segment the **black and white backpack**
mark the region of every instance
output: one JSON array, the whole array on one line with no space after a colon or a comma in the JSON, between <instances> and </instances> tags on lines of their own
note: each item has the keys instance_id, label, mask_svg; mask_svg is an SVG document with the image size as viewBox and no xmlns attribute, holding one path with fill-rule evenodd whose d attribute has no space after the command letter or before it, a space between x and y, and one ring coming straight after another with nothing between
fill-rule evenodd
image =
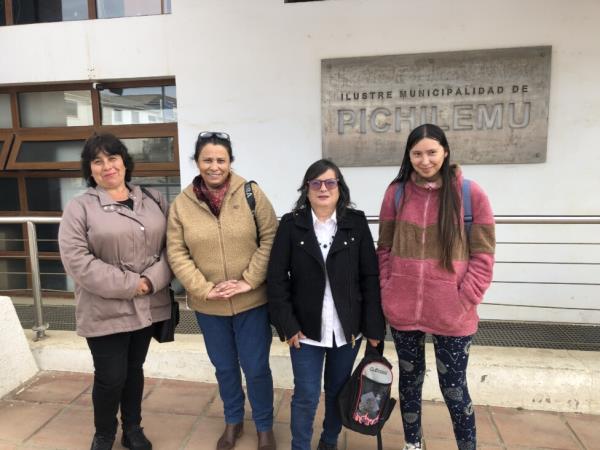
<instances>
[{"instance_id":1,"label":"black and white backpack","mask_svg":"<svg viewBox=\"0 0 600 450\"><path fill-rule=\"evenodd\" d=\"M338 395L338 405L343 425L351 430L368 435L377 435L378 449L382 449L381 431L393 410L396 400L390 396L393 380L392 366L383 355L383 342L377 347L373 347L367 342L364 356Z\"/></svg>"}]
</instances>

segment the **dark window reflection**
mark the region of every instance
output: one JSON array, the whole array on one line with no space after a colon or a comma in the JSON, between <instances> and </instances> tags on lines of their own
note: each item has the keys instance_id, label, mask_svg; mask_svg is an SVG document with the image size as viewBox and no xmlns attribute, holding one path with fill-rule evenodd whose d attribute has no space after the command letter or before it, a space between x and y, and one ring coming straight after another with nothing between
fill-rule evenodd
<instances>
[{"instance_id":1,"label":"dark window reflection","mask_svg":"<svg viewBox=\"0 0 600 450\"><path fill-rule=\"evenodd\" d=\"M20 208L19 196L18 191L18 183L16 178L0 178L0 211L18 211Z\"/></svg>"},{"instance_id":2,"label":"dark window reflection","mask_svg":"<svg viewBox=\"0 0 600 450\"><path fill-rule=\"evenodd\" d=\"M23 226L20 224L0 224L0 251L24 251L23 230Z\"/></svg>"},{"instance_id":3,"label":"dark window reflection","mask_svg":"<svg viewBox=\"0 0 600 450\"><path fill-rule=\"evenodd\" d=\"M78 178L25 178L29 211L62 211L69 200L86 189L82 179Z\"/></svg>"},{"instance_id":4,"label":"dark window reflection","mask_svg":"<svg viewBox=\"0 0 600 450\"><path fill-rule=\"evenodd\" d=\"M27 282L26 263L24 259L12 259L2 258L0 261L0 292L4 290L8 290L27 289Z\"/></svg>"},{"instance_id":5,"label":"dark window reflection","mask_svg":"<svg viewBox=\"0 0 600 450\"><path fill-rule=\"evenodd\" d=\"M87 0L12 0L13 6L14 24L21 24L81 20L88 19L88 7Z\"/></svg>"},{"instance_id":6,"label":"dark window reflection","mask_svg":"<svg viewBox=\"0 0 600 450\"><path fill-rule=\"evenodd\" d=\"M42 259L39 261L40 267L40 279L42 290L63 291L68 290L67 276L65 274L64 268L60 260L48 260Z\"/></svg>"},{"instance_id":7,"label":"dark window reflection","mask_svg":"<svg viewBox=\"0 0 600 450\"><path fill-rule=\"evenodd\" d=\"M38 252L59 252L58 243L57 241L58 237L58 232L59 224L36 224L36 231L38 247Z\"/></svg>"},{"instance_id":8,"label":"dark window reflection","mask_svg":"<svg viewBox=\"0 0 600 450\"><path fill-rule=\"evenodd\" d=\"M37 142L22 142L17 158L17 162L68 162L79 161L81 152L85 142L84 140L77 141L59 141Z\"/></svg>"},{"instance_id":9,"label":"dark window reflection","mask_svg":"<svg viewBox=\"0 0 600 450\"><path fill-rule=\"evenodd\" d=\"M5 14L5 4L4 0L0 0L0 26L6 25Z\"/></svg>"},{"instance_id":10,"label":"dark window reflection","mask_svg":"<svg viewBox=\"0 0 600 450\"><path fill-rule=\"evenodd\" d=\"M180 178L177 176L172 177L162 176L157 176L155 177L133 177L132 182L140 186L152 188L157 190L165 196L170 204L180 192Z\"/></svg>"},{"instance_id":11,"label":"dark window reflection","mask_svg":"<svg viewBox=\"0 0 600 450\"><path fill-rule=\"evenodd\" d=\"M121 139L127 148L129 153L136 162L172 162L174 159L173 143L174 139L171 137L161 137L159 138L141 138Z\"/></svg>"}]
</instances>

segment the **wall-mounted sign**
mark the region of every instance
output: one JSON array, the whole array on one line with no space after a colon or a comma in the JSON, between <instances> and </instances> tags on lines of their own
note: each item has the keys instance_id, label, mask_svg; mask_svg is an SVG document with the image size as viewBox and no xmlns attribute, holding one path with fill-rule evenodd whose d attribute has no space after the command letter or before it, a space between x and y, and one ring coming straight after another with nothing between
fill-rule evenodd
<instances>
[{"instance_id":1,"label":"wall-mounted sign","mask_svg":"<svg viewBox=\"0 0 600 450\"><path fill-rule=\"evenodd\" d=\"M380 166L400 164L409 131L423 123L434 123L446 130L454 161L466 164L540 163L546 160L547 128L549 105L551 46L535 47L332 59L322 60L322 101L323 155L343 166Z\"/></svg>"}]
</instances>

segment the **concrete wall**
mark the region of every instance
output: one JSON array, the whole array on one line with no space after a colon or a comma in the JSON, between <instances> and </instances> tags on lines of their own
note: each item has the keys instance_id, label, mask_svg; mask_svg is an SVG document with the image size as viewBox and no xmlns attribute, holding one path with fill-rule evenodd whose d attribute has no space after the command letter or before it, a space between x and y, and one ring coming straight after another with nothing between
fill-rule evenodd
<instances>
[{"instance_id":1,"label":"concrete wall","mask_svg":"<svg viewBox=\"0 0 600 450\"><path fill-rule=\"evenodd\" d=\"M596 150L600 127L600 91L597 87L600 59L599 2L595 0L527 0L509 0L493 3L470 0L424 0L416 4L391 0L332 0L284 5L283 0L175 0L172 15L0 27L0 53L7 62L0 73L0 84L30 83L165 76L176 76L182 184L187 184L197 172L189 158L198 130L224 130L232 133L237 173L257 181L267 192L279 215L290 209L305 167L321 156L320 60L327 58L548 45L553 47L547 160L546 164L465 166L466 176L478 181L488 192L497 215L588 215L600 212L600 158ZM518 284L495 286L488 299L493 305L481 312L489 317L599 322L600 313L593 311L600 289L589 285L600 279L600 266L546 265L497 265L497 280L519 281L522 274L533 274L534 285L524 300ZM382 194L398 167L344 169L356 205L371 215L377 215ZM578 240L596 243L599 227L553 228L551 232L559 242ZM499 227L499 241L520 241L546 234L546 227ZM542 249L538 246L516 248L522 262L557 260L556 246ZM564 281L566 294L548 302L547 282ZM512 260L512 247L499 250L499 260ZM581 246L568 249L569 257L580 258ZM558 305L576 308L568 311L546 309ZM600 260L600 250L588 256L592 263Z\"/></svg>"},{"instance_id":2,"label":"concrete wall","mask_svg":"<svg viewBox=\"0 0 600 450\"><path fill-rule=\"evenodd\" d=\"M38 367L33 357L31 352L23 330L21 326L12 302L9 297L0 296L0 398L7 394L32 377L38 372Z\"/></svg>"}]
</instances>

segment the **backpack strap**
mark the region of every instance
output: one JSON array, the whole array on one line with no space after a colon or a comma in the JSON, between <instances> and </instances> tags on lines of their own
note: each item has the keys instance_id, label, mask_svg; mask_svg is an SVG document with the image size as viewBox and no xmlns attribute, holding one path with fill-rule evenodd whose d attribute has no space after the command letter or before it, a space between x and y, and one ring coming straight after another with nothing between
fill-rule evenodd
<instances>
[{"instance_id":1,"label":"backpack strap","mask_svg":"<svg viewBox=\"0 0 600 450\"><path fill-rule=\"evenodd\" d=\"M395 208L395 212L397 212L399 207L400 201L404 191L404 184L403 182L399 182L396 188L394 199Z\"/></svg>"},{"instance_id":2,"label":"backpack strap","mask_svg":"<svg viewBox=\"0 0 600 450\"><path fill-rule=\"evenodd\" d=\"M252 188L252 183L257 184L254 180L250 180L244 184L244 190L246 199L254 220L256 229L256 233L257 237L256 236L257 245L260 245L260 240L259 229L256 214L256 200Z\"/></svg>"},{"instance_id":3,"label":"backpack strap","mask_svg":"<svg viewBox=\"0 0 600 450\"><path fill-rule=\"evenodd\" d=\"M140 186L141 189L143 193L154 201L159 207L162 212L166 215L165 211L164 211L162 206L158 199L146 188Z\"/></svg>"},{"instance_id":4,"label":"backpack strap","mask_svg":"<svg viewBox=\"0 0 600 450\"><path fill-rule=\"evenodd\" d=\"M468 238L470 234L473 221L472 209L471 194L471 181L467 179L463 179L462 188L463 209L464 214L463 219L465 230Z\"/></svg>"}]
</instances>

